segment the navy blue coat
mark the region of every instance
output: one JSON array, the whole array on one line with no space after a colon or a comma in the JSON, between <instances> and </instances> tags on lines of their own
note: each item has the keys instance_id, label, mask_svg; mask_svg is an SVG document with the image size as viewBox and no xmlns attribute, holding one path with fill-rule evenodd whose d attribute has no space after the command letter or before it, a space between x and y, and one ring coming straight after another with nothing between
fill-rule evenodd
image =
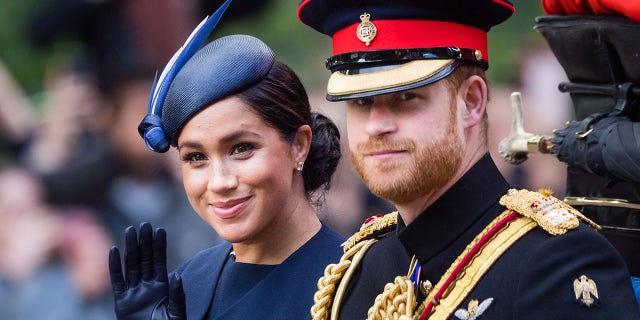
<instances>
[{"instance_id":1,"label":"navy blue coat","mask_svg":"<svg viewBox=\"0 0 640 320\"><path fill-rule=\"evenodd\" d=\"M225 311L216 318L225 320L242 319L310 319L310 309L313 304L313 295L317 289L317 280L323 275L326 265L336 262L340 259L342 252L340 245L344 240L339 235L328 228L324 225L317 234L272 271L240 300L233 305L224 307ZM186 298L187 319L206 319L224 263L232 248L231 243L225 243L202 251L179 267L176 271L181 275Z\"/></svg>"}]
</instances>

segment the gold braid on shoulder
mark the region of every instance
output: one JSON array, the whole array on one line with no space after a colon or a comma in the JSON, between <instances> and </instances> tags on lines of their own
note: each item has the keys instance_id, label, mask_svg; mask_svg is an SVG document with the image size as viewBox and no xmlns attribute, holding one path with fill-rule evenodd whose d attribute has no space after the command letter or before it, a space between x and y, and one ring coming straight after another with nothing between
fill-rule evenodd
<instances>
[{"instance_id":1,"label":"gold braid on shoulder","mask_svg":"<svg viewBox=\"0 0 640 320\"><path fill-rule=\"evenodd\" d=\"M348 285L350 279L367 250L377 241L376 237L387 232L397 224L397 211L383 216L377 216L367 219L358 232L353 235L345 242L343 247L344 253L339 262L335 264L329 264L325 269L324 274L317 282L318 290L314 295L314 303L310 311L313 320L328 319L330 314L332 319L337 319L339 313L340 303Z\"/></svg>"},{"instance_id":2,"label":"gold braid on shoulder","mask_svg":"<svg viewBox=\"0 0 640 320\"><path fill-rule=\"evenodd\" d=\"M507 193L501 197L499 203L504 206L536 221L540 227L553 235L560 235L565 233L569 230L576 228L581 220L598 230L602 228L600 226L566 203L552 196L550 190L546 189L540 189L539 192L530 191L525 189L509 189Z\"/></svg>"},{"instance_id":3,"label":"gold braid on shoulder","mask_svg":"<svg viewBox=\"0 0 640 320\"><path fill-rule=\"evenodd\" d=\"M350 237L344 244L343 249L345 253L352 247L357 243L365 239L369 239L380 235L389 231L389 230L397 225L398 213L399 212L395 211L394 212L383 215L374 216L367 219L360 228L360 230Z\"/></svg>"}]
</instances>

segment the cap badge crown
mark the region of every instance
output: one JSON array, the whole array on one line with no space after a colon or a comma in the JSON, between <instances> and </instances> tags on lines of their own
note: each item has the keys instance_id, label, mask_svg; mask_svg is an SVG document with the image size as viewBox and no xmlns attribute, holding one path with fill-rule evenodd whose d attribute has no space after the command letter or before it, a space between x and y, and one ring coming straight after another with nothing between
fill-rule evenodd
<instances>
[{"instance_id":1,"label":"cap badge crown","mask_svg":"<svg viewBox=\"0 0 640 320\"><path fill-rule=\"evenodd\" d=\"M358 39L365 43L368 47L376 35L377 29L375 25L370 21L370 14L366 12L360 15L361 22L358 26L356 34L357 34Z\"/></svg>"},{"instance_id":2,"label":"cap badge crown","mask_svg":"<svg viewBox=\"0 0 640 320\"><path fill-rule=\"evenodd\" d=\"M483 58L482 51L478 50L477 50L474 51L474 56L476 60L477 61L483 60L481 59Z\"/></svg>"}]
</instances>

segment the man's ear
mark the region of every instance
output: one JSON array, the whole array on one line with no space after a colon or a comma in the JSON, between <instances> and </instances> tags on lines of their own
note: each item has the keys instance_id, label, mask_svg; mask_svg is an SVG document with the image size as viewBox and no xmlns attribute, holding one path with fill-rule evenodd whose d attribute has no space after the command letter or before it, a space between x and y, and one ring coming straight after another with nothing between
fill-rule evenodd
<instances>
[{"instance_id":1,"label":"man's ear","mask_svg":"<svg viewBox=\"0 0 640 320\"><path fill-rule=\"evenodd\" d=\"M292 143L292 147L293 157L296 162L304 162L308 155L310 149L312 137L312 131L309 125L301 125L297 130L296 135Z\"/></svg>"},{"instance_id":2,"label":"man's ear","mask_svg":"<svg viewBox=\"0 0 640 320\"><path fill-rule=\"evenodd\" d=\"M476 75L472 75L463 82L460 87L459 94L465 103L465 107L463 115L463 119L465 128L473 127L479 123L482 119L486 109L488 91L486 82L480 77Z\"/></svg>"}]
</instances>

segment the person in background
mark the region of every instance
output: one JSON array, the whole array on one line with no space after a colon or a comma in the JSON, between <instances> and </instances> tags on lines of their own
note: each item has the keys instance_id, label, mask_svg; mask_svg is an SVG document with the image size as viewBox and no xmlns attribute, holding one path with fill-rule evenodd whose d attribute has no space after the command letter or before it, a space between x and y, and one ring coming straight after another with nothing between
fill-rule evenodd
<instances>
[{"instance_id":1,"label":"person in background","mask_svg":"<svg viewBox=\"0 0 640 320\"><path fill-rule=\"evenodd\" d=\"M497 169L489 154L487 144L487 108L489 93L485 71L488 67L487 34L491 28L507 19L516 9L507 0L397 1L304 0L297 9L301 22L333 38L333 55L325 62L331 73L327 86L327 100L345 102L350 156L356 170L372 193L395 204L397 212L370 218L345 244L345 253L339 262L329 265L319 285L311 312L315 319L631 319L639 319L626 265L617 251L597 230L598 226L572 207L550 195L550 191L535 192L510 186Z\"/></svg>"},{"instance_id":2,"label":"person in background","mask_svg":"<svg viewBox=\"0 0 640 320\"><path fill-rule=\"evenodd\" d=\"M99 222L94 212L86 208L77 207L73 208L54 206L47 202L42 182L28 169L12 164L0 168L0 263L0 310L3 318L28 320L45 319L66 319L73 320L88 319L103 320L112 319L113 301L110 294L107 260L105 256L100 254L110 247L112 240L108 233Z\"/></svg>"},{"instance_id":3,"label":"person in background","mask_svg":"<svg viewBox=\"0 0 640 320\"><path fill-rule=\"evenodd\" d=\"M180 266L168 278L166 266L166 234L163 228L153 229L149 223L142 223L138 231L130 226L125 232L124 269L117 246L110 251L109 264L117 319L308 319L317 281L327 263L340 258L342 237L322 224L316 213L317 193L326 190L340 158L339 132L331 120L320 114L311 112L307 94L299 79L289 67L277 60L269 47L261 41L248 35L232 35L216 39L194 53L212 30L225 9L224 5L199 26L161 74L150 99L150 111L138 128L149 149L164 153L171 145L178 150L184 187L190 203L198 214L226 242L200 252Z\"/></svg>"}]
</instances>

